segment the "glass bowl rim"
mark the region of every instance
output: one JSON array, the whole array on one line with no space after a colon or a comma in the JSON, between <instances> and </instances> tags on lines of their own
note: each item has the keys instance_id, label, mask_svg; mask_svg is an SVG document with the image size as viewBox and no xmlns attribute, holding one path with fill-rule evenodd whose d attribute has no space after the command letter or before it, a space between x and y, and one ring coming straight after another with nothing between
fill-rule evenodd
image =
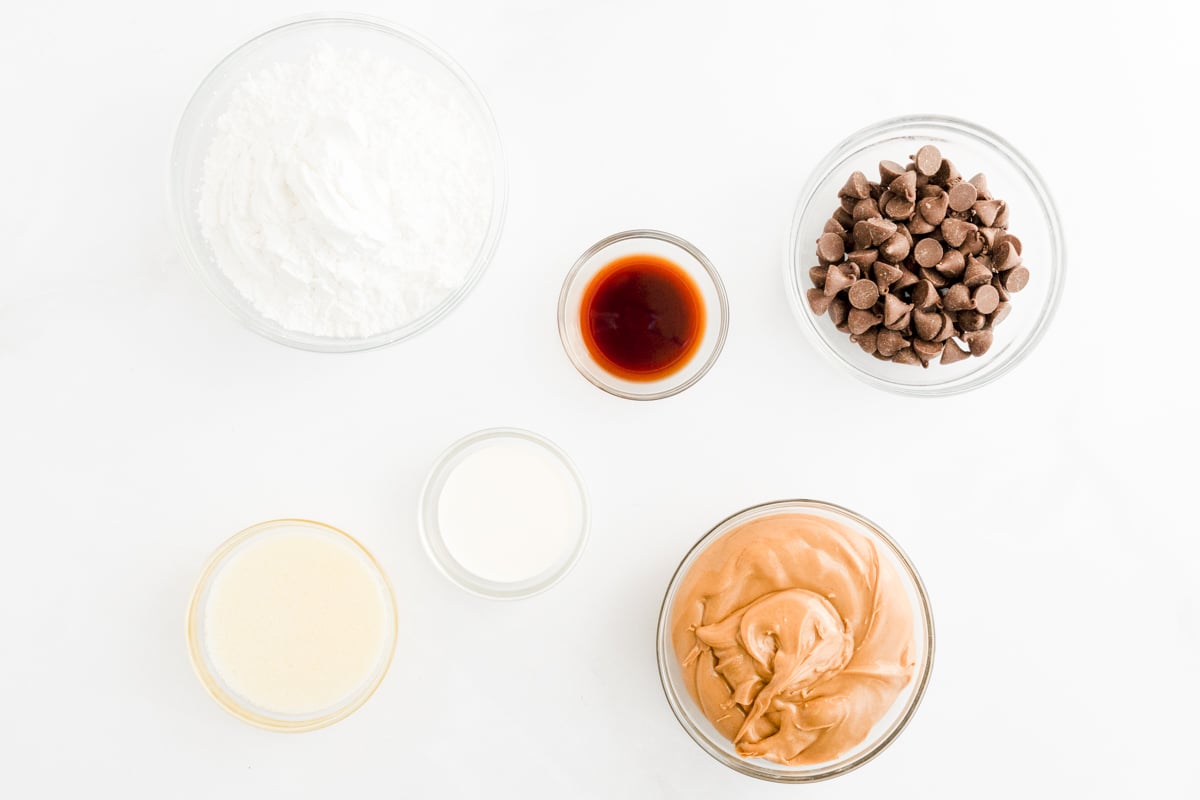
<instances>
[{"instance_id":1,"label":"glass bowl rim","mask_svg":"<svg viewBox=\"0 0 1200 800\"><path fill-rule=\"evenodd\" d=\"M714 760L742 774L769 782L795 784L819 782L849 773L877 757L898 738L911 721L923 699L932 675L936 643L933 613L927 590L913 562L895 540L877 524L850 509L827 501L797 498L765 502L746 507L717 522L688 549L673 573L660 606L656 635L656 657L661 687L676 720L694 742ZM816 772L796 773L781 765L774 767L727 753L694 725L681 707L681 701L671 679L667 659L675 658L670 643L668 614L676 591L688 567L714 541L727 533L744 518L776 512L782 513L799 512L817 510L841 517L869 531L873 539L889 549L916 593L919 607L914 609L914 615L920 617L924 625L924 657L918 668L911 694L903 712L880 737L856 755L835 761ZM686 695L686 687L679 690Z\"/></svg>"},{"instance_id":2,"label":"glass bowl rim","mask_svg":"<svg viewBox=\"0 0 1200 800\"><path fill-rule=\"evenodd\" d=\"M364 705L375 693L390 670L398 640L399 615L394 592L386 573L372 552L352 535L328 523L296 517L266 520L247 527L234 534L217 546L207 559L194 585L186 616L186 628L189 656L193 670L208 694L224 710L241 721L272 732L301 733L328 727L350 716ZM386 655L377 674L343 705L327 713L308 719L292 720L275 717L249 709L224 690L205 664L204 655L206 649L198 631L201 606L207 589L229 555L245 543L277 528L289 526L312 528L332 534L363 556L384 590L386 611L390 617L385 644Z\"/></svg>"},{"instance_id":3,"label":"glass bowl rim","mask_svg":"<svg viewBox=\"0 0 1200 800\"><path fill-rule=\"evenodd\" d=\"M167 173L168 216L175 240L191 270L220 305L248 329L271 341L305 351L333 353L366 351L405 341L428 329L454 311L475 288L494 259L507 217L508 191L507 165L495 117L485 96L464 68L437 45L417 32L382 18L369 15L346 13L330 14L315 13L294 16L254 34L221 57L204 76L190 96L179 118L172 141ZM225 297L227 289L213 273L220 268L203 258L193 245L188 233L188 218L195 208L185 200L188 191L181 175L185 133L199 124L198 107L208 89L230 62L263 40L292 29L326 24L351 26L387 34L423 52L444 67L469 96L483 123L490 157L493 186L488 226L484 239L463 283L433 309L400 327L363 337L329 337L291 331L267 320L255 311L241 308Z\"/></svg>"},{"instance_id":4,"label":"glass bowl rim","mask_svg":"<svg viewBox=\"0 0 1200 800\"><path fill-rule=\"evenodd\" d=\"M1061 220L1056 204L1040 173L1010 142L987 128L958 117L934 114L914 114L888 118L859 129L838 143L810 172L796 204L787 238L783 269L789 302L806 336L828 361L870 385L895 393L912 396L946 396L966 392L991 383L1012 370L1027 357L1044 336L1058 310L1066 279L1067 255ZM802 284L799 236L817 189L841 162L877 137L915 127L932 128L969 138L993 152L1023 178L1040 206L1050 245L1046 270L1050 284L1045 302L1031 328L1017 337L1015 350L971 375L923 385L881 378L856 365L836 351L817 330L818 320L807 304Z\"/></svg>"},{"instance_id":5,"label":"glass bowl rim","mask_svg":"<svg viewBox=\"0 0 1200 800\"><path fill-rule=\"evenodd\" d=\"M566 275L560 291L557 308L557 319L560 341L571 363L588 382L608 393L621 398L638 401L653 401L677 395L699 382L712 369L722 352L728 335L729 321L729 300L724 284L715 266L696 246L681 237L656 229L641 228L621 231L603 238L584 251ZM630 392L605 382L588 371L585 364L574 352L568 340L568 320L567 297L587 262L603 250L615 244L634 239L649 239L670 244L684 251L701 266L712 282L718 300L716 312L720 323L712 352L694 375L687 380L656 392L646 393Z\"/></svg>"}]
</instances>

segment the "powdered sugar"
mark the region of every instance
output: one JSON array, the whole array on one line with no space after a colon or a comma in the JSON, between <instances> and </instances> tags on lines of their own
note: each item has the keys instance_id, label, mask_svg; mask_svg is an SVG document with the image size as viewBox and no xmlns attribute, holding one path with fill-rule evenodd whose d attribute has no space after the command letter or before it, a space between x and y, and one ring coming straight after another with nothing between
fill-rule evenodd
<instances>
[{"instance_id":1,"label":"powdered sugar","mask_svg":"<svg viewBox=\"0 0 1200 800\"><path fill-rule=\"evenodd\" d=\"M487 130L465 94L451 92L419 70L366 51L342 51L323 44L304 62L278 64L248 77L232 94L229 108L219 117L205 164L198 211L201 227L219 268L262 316L290 330L320 336L357 339L397 329L432 311L464 283L485 239L492 209L493 177Z\"/></svg>"}]
</instances>

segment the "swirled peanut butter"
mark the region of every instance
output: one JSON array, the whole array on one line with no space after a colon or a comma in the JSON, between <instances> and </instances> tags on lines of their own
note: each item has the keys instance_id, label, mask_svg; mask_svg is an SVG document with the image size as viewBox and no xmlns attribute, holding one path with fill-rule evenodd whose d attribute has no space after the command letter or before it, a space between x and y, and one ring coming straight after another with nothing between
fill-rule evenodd
<instances>
[{"instance_id":1,"label":"swirled peanut butter","mask_svg":"<svg viewBox=\"0 0 1200 800\"><path fill-rule=\"evenodd\" d=\"M746 522L713 542L697 558L678 587L672 607L671 636L689 693L718 731L732 741L742 757L760 757L793 767L833 761L862 742L892 705L915 671L913 610L903 583L889 560L880 556L873 541L833 520L805 513L783 513Z\"/></svg>"}]
</instances>

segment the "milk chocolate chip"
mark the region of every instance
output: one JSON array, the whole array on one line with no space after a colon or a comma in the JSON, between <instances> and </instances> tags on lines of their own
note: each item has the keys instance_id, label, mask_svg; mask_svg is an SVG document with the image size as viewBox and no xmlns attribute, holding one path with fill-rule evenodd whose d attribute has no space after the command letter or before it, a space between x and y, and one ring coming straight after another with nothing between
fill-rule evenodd
<instances>
[{"instance_id":1,"label":"milk chocolate chip","mask_svg":"<svg viewBox=\"0 0 1200 800\"><path fill-rule=\"evenodd\" d=\"M856 281L848 290L849 303L856 309L869 309L875 304L879 297L879 287L875 282L864 278Z\"/></svg>"}]
</instances>

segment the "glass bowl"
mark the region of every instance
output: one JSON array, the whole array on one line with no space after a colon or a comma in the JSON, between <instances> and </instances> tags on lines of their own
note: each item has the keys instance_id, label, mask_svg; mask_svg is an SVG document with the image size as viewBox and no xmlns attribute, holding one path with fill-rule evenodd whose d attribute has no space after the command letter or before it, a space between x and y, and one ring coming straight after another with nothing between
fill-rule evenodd
<instances>
[{"instance_id":1,"label":"glass bowl","mask_svg":"<svg viewBox=\"0 0 1200 800\"><path fill-rule=\"evenodd\" d=\"M573 365L592 384L616 396L633 400L656 400L678 394L696 383L710 370L720 354L728 333L729 306L724 286L714 266L696 247L679 237L656 230L631 230L612 235L598 242L581 255L566 277L560 293L558 307L558 329L563 346ZM596 274L618 258L637 254L648 254L665 258L678 266L691 277L699 291L706 313L703 337L697 349L680 369L657 380L643 382L626 379L612 374L595 361L584 340L581 324L581 306L586 289Z\"/></svg>"},{"instance_id":2,"label":"glass bowl","mask_svg":"<svg viewBox=\"0 0 1200 800\"><path fill-rule=\"evenodd\" d=\"M805 783L823 780L844 774L866 763L883 751L902 731L914 714L923 696L931 674L934 650L934 629L930 603L923 584L913 564L891 537L875 524L853 512L830 503L810 500L785 500L749 507L722 521L700 539L684 557L671 579L661 606L657 630L657 658L660 680L670 707L682 727L705 752L726 766L748 776L779 783ZM880 555L891 563L903 583L913 613L915 658L914 675L885 714L862 742L836 760L809 766L787 766L761 758L748 758L737 754L733 744L712 725L688 691L671 639L671 620L676 593L697 558L713 543L732 530L752 520L787 514L815 516L839 522L870 540Z\"/></svg>"},{"instance_id":3,"label":"glass bowl","mask_svg":"<svg viewBox=\"0 0 1200 800\"><path fill-rule=\"evenodd\" d=\"M421 492L418 524L421 541L433 564L451 581L470 593L491 599L510 600L527 598L547 590L563 579L578 562L586 546L590 527L590 509L581 474L567 454L550 440L530 431L514 428L491 428L470 434L450 445L439 457L430 471ZM527 579L512 582L491 580L470 570L456 558L442 536L439 520L439 503L442 491L451 473L468 455L497 441L506 439L513 440L523 446L536 448L561 464L575 491L575 507L578 512L579 525L569 546L565 547L559 557L540 573Z\"/></svg>"},{"instance_id":4,"label":"glass bowl","mask_svg":"<svg viewBox=\"0 0 1200 800\"><path fill-rule=\"evenodd\" d=\"M355 712L374 694L391 665L397 639L397 614L393 592L381 566L364 546L347 533L324 523L302 519L277 519L256 524L236 534L222 544L208 559L194 588L188 611L186 627L190 659L198 678L213 699L230 714L248 723L270 731L291 733L311 731L334 724ZM213 582L238 551L267 537L294 532L298 529L330 538L345 547L359 559L378 582L385 606L385 638L379 659L371 672L355 691L333 707L305 715L284 714L261 707L233 690L222 677L209 652L205 633L206 611Z\"/></svg>"},{"instance_id":5,"label":"glass bowl","mask_svg":"<svg viewBox=\"0 0 1200 800\"><path fill-rule=\"evenodd\" d=\"M1005 140L984 128L959 119L937 116L911 116L886 120L858 131L841 143L815 168L801 194L793 219L785 262L785 280L790 301L804 331L827 358L866 383L894 392L912 395L947 395L967 391L991 382L1015 367L1042 338L1054 315L1063 287L1065 272L1065 249L1058 213L1043 180L1029 162ZM839 205L838 192L852 172L858 169L875 181L881 159L903 163L922 145L932 143L967 177L984 172L993 195L1009 203L1011 232L1021 239L1023 263L1030 268L1029 284L1012 298L1010 315L994 328L994 343L983 357L971 357L947 366L934 362L927 368L882 361L865 352L844 333L836 329L827 316L816 316L806 301L806 290L813 287L807 270L817 264L816 243L826 222Z\"/></svg>"},{"instance_id":6,"label":"glass bowl","mask_svg":"<svg viewBox=\"0 0 1200 800\"><path fill-rule=\"evenodd\" d=\"M188 262L219 301L251 330L274 341L302 349L325 352L345 352L375 348L407 339L442 319L464 299L480 279L496 250L506 211L507 183L503 157L494 119L482 94L464 71L451 58L429 42L389 23L366 17L305 17L285 23L249 40L220 61L203 80L186 107L178 127L171 157L169 194L173 226ZM490 151L492 200L487 229L463 283L429 311L398 328L359 338L320 336L289 329L263 316L217 266L212 250L202 231L197 212L206 159L217 121L228 106L233 92L248 76L276 64L294 62L308 56L321 43L373 52L420 71L449 96L458 98L475 118Z\"/></svg>"}]
</instances>

